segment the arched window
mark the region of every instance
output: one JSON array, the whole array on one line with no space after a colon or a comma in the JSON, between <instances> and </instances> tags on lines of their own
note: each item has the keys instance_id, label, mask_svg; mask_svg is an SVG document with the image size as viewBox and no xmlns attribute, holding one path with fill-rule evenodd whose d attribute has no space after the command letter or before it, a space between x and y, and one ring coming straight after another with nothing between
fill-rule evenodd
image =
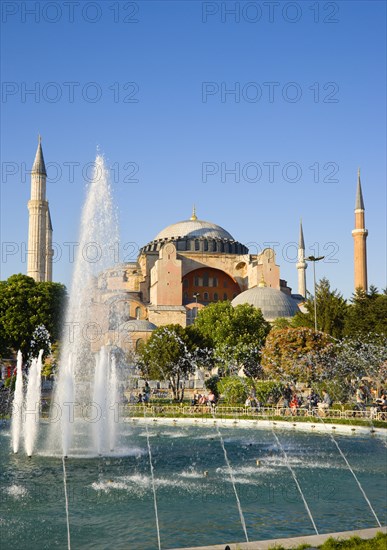
<instances>
[{"instance_id":1,"label":"arched window","mask_svg":"<svg viewBox=\"0 0 387 550\"><path fill-rule=\"evenodd\" d=\"M214 301L218 301L218 293L214 293Z\"/></svg>"},{"instance_id":2,"label":"arched window","mask_svg":"<svg viewBox=\"0 0 387 550\"><path fill-rule=\"evenodd\" d=\"M189 282L187 278L183 280L183 286L184 288L188 288L189 284Z\"/></svg>"},{"instance_id":3,"label":"arched window","mask_svg":"<svg viewBox=\"0 0 387 550\"><path fill-rule=\"evenodd\" d=\"M141 309L140 307L136 307L135 311L135 315L136 319L139 319L137 320L141 319Z\"/></svg>"},{"instance_id":4,"label":"arched window","mask_svg":"<svg viewBox=\"0 0 387 550\"><path fill-rule=\"evenodd\" d=\"M226 293L224 293L223 296L223 300L227 300L228 298Z\"/></svg>"},{"instance_id":5,"label":"arched window","mask_svg":"<svg viewBox=\"0 0 387 550\"><path fill-rule=\"evenodd\" d=\"M213 277L213 287L217 287L218 285L218 281L217 277Z\"/></svg>"},{"instance_id":6,"label":"arched window","mask_svg":"<svg viewBox=\"0 0 387 550\"><path fill-rule=\"evenodd\" d=\"M209 285L209 276L207 272L206 272L204 273L203 274L203 286L208 287Z\"/></svg>"},{"instance_id":7,"label":"arched window","mask_svg":"<svg viewBox=\"0 0 387 550\"><path fill-rule=\"evenodd\" d=\"M197 287L199 286L199 278L200 277L196 276L194 278L194 286Z\"/></svg>"},{"instance_id":8,"label":"arched window","mask_svg":"<svg viewBox=\"0 0 387 550\"><path fill-rule=\"evenodd\" d=\"M137 339L136 344L136 350L138 350L143 341L143 339L139 338L141 339Z\"/></svg>"},{"instance_id":9,"label":"arched window","mask_svg":"<svg viewBox=\"0 0 387 550\"><path fill-rule=\"evenodd\" d=\"M209 297L209 296L208 292L204 292L203 297L204 301L208 301Z\"/></svg>"},{"instance_id":10,"label":"arched window","mask_svg":"<svg viewBox=\"0 0 387 550\"><path fill-rule=\"evenodd\" d=\"M206 238L204 241L204 251L208 251L208 241Z\"/></svg>"},{"instance_id":11,"label":"arched window","mask_svg":"<svg viewBox=\"0 0 387 550\"><path fill-rule=\"evenodd\" d=\"M200 245L199 240L195 240L195 249L197 252L200 248Z\"/></svg>"}]
</instances>

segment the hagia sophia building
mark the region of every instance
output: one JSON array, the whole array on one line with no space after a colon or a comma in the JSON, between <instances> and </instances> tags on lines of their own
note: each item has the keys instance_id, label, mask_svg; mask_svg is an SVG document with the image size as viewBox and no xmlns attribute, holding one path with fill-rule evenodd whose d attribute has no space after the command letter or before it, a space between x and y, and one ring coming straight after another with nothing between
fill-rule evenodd
<instances>
[{"instance_id":1,"label":"hagia sophia building","mask_svg":"<svg viewBox=\"0 0 387 550\"><path fill-rule=\"evenodd\" d=\"M261 309L264 318L270 322L280 317L292 318L299 310L306 297L306 268L305 247L302 224L300 226L297 267L298 275L298 294L292 294L291 289L281 277L274 250L268 247L258 254L250 254L247 247L238 241L225 229L214 223L198 219L194 208L191 216L187 219L167 226L141 248L136 261L117 265L100 273L96 283L95 299L93 306L99 319L103 319L103 345L113 344L128 350L136 348L142 341L147 340L156 327L171 324L179 324L183 327L192 324L199 310L211 303L229 299L234 306L246 303ZM46 170L40 138L31 174L31 199L28 203L29 215L28 258L27 274L37 281L52 281L52 228L49 207L46 198ZM367 289L366 239L369 232L365 229L364 206L360 178L358 174L355 210L355 228L352 232L354 242L355 288ZM122 321L119 327L114 322L118 317Z\"/></svg>"}]
</instances>

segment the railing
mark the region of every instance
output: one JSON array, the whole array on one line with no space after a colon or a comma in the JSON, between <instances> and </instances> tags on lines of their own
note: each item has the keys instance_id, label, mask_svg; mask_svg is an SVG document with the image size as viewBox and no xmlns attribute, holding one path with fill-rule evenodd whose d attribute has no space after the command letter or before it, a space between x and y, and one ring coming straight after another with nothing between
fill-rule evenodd
<instances>
[{"instance_id":1,"label":"railing","mask_svg":"<svg viewBox=\"0 0 387 550\"><path fill-rule=\"evenodd\" d=\"M161 404L155 405L151 404L124 405L123 414L132 417L174 417L211 418L220 420L224 418L238 419L247 418L271 419L275 417L282 417L287 420L298 417L306 417L320 419L356 419L375 420L387 422L387 412L376 411L367 409L363 411L355 410L345 410L331 409L323 410L316 408L312 409L304 408L293 409L285 407L261 407L257 408L236 406L224 406L222 405L213 407L205 405L165 405Z\"/></svg>"}]
</instances>

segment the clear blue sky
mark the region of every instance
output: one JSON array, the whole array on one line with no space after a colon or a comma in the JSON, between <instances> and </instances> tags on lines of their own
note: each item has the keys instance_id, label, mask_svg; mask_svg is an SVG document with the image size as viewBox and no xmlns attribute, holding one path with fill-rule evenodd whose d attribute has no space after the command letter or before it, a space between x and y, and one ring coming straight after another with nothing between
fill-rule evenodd
<instances>
[{"instance_id":1,"label":"clear blue sky","mask_svg":"<svg viewBox=\"0 0 387 550\"><path fill-rule=\"evenodd\" d=\"M112 187L120 221L120 234L127 254L153 239L162 228L190 216L193 202L197 207L198 217L221 225L254 253L270 242L275 244L282 277L297 291L294 242L298 240L299 220L302 216L307 253L329 256L317 266L317 278L324 276L348 298L353 290L353 224L357 170L360 165L366 213L369 282L383 289L386 285L386 6L384 1L282 2L269 8L265 2L76 2L67 7L61 2L2 2L1 75L3 83L1 109L1 148L2 162L1 203L2 279L27 269L21 250L27 238L30 180L27 171L31 168L40 131L50 180L47 187L56 243L62 248L62 256L54 265L54 279L69 285L72 267L66 243L77 241L79 218L86 186L83 174L100 148L112 169ZM239 175L223 173L237 164ZM308 270L308 286L312 290L312 269ZM239 13L227 13L234 7ZM37 5L37 13L29 13Z\"/></svg>"}]
</instances>

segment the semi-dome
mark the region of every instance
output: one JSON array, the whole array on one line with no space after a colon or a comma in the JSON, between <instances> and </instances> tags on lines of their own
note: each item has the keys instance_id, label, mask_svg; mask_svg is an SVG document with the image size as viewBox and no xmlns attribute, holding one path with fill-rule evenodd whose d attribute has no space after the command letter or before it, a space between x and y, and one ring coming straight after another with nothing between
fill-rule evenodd
<instances>
[{"instance_id":1,"label":"semi-dome","mask_svg":"<svg viewBox=\"0 0 387 550\"><path fill-rule=\"evenodd\" d=\"M191 219L178 222L168 226L160 232L157 235L154 240L163 239L171 239L180 237L195 238L216 238L234 240L231 234L218 225L203 220L193 219Z\"/></svg>"},{"instance_id":2,"label":"semi-dome","mask_svg":"<svg viewBox=\"0 0 387 550\"><path fill-rule=\"evenodd\" d=\"M290 296L280 290L262 286L258 286L244 291L231 301L234 307L240 304L247 304L252 305L257 308L261 309L264 318L268 321L273 321L280 317L293 317L299 310L296 301Z\"/></svg>"}]
</instances>

